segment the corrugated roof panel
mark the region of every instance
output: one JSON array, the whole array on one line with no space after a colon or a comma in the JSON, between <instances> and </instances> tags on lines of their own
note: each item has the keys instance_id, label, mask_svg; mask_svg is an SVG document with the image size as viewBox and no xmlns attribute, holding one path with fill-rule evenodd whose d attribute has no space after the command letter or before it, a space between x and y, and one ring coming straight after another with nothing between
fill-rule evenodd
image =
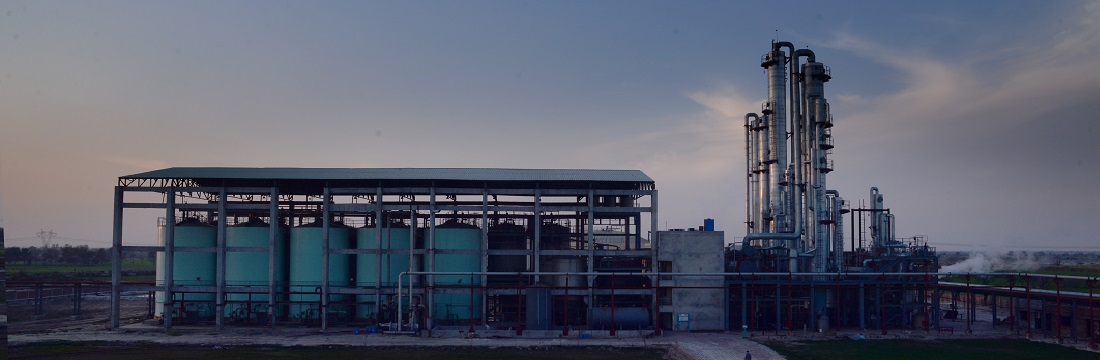
<instances>
[{"instance_id":1,"label":"corrugated roof panel","mask_svg":"<svg viewBox=\"0 0 1100 360\"><path fill-rule=\"evenodd\" d=\"M119 177L121 179L273 179L296 180L446 180L469 181L598 181L652 183L652 179L639 170L548 169L459 168L250 168L228 167L175 167Z\"/></svg>"}]
</instances>

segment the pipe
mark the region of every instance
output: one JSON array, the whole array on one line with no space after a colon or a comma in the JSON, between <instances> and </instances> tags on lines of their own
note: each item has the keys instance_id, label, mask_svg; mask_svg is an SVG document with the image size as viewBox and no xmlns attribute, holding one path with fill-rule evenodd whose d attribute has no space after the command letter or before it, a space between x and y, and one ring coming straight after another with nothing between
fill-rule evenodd
<instances>
[{"instance_id":1,"label":"pipe","mask_svg":"<svg viewBox=\"0 0 1100 360\"><path fill-rule=\"evenodd\" d=\"M890 242L896 241L896 233L895 218L894 214L886 214L887 219L889 232L889 237L887 240Z\"/></svg>"},{"instance_id":2,"label":"pipe","mask_svg":"<svg viewBox=\"0 0 1100 360\"><path fill-rule=\"evenodd\" d=\"M799 57L807 57L808 62L814 62L816 58L814 53L808 49L801 49L795 50L791 45L791 55L790 68L791 84L792 122L795 129L794 144L798 172L796 172L796 184L802 187L802 193L795 195L795 202L792 207L800 213L802 219L808 216L807 209L803 204L805 194L807 187L804 179L806 171L810 171L811 178L815 175L812 168L806 168L802 158L809 143L806 132L803 128L805 119L804 112L804 104L805 98L799 94L801 82L795 79L801 79ZM799 241L800 251L804 250L805 241ZM804 220L798 224L805 226ZM815 180L810 184L816 184Z\"/></svg>"},{"instance_id":3,"label":"pipe","mask_svg":"<svg viewBox=\"0 0 1100 360\"><path fill-rule=\"evenodd\" d=\"M752 215L753 211L752 206L752 183L754 179L752 175L753 161L751 133L752 134L750 118L759 120L759 115L755 113L747 113L744 118L745 122L745 141L746 163L746 196L745 198L746 234L751 233L753 229Z\"/></svg>"}]
</instances>

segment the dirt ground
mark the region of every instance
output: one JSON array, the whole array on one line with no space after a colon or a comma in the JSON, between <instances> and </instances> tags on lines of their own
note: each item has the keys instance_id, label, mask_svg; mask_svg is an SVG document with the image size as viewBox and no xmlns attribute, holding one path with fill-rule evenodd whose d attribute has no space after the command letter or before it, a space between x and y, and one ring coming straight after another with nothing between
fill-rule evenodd
<instances>
[{"instance_id":1,"label":"dirt ground","mask_svg":"<svg viewBox=\"0 0 1100 360\"><path fill-rule=\"evenodd\" d=\"M110 312L110 301L108 297L91 295L82 297L81 306L81 314L74 316L74 305L71 297L63 297L48 299L43 303L42 314L34 315L34 301L9 301L7 305L8 325L8 334L23 334L57 330L105 329ZM148 311L148 301L139 299L121 301L120 308L123 319L144 319Z\"/></svg>"}]
</instances>

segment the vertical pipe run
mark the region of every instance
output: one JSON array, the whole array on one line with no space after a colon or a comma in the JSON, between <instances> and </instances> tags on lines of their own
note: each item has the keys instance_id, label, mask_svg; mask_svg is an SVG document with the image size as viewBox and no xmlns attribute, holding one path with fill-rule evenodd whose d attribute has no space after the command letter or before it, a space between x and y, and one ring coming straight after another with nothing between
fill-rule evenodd
<instances>
[{"instance_id":1,"label":"vertical pipe run","mask_svg":"<svg viewBox=\"0 0 1100 360\"><path fill-rule=\"evenodd\" d=\"M416 210L414 206L410 206L409 224L410 228L409 249L409 272L419 271L418 268L419 262L415 261L414 248L415 250L417 227L418 227L416 215ZM414 284L421 285L421 281L416 281L421 276L417 275L410 275L409 280L409 311L410 317L409 321L410 329L415 331L414 324L417 319L418 318L412 315L418 313L413 310L415 305L420 305L413 303L413 288Z\"/></svg>"},{"instance_id":2,"label":"vertical pipe run","mask_svg":"<svg viewBox=\"0 0 1100 360\"><path fill-rule=\"evenodd\" d=\"M754 178L752 170L753 168L752 138L752 129L750 118L755 119L759 118L758 114L752 113L745 114L745 141L746 163L746 172L745 219L746 234L754 233L753 222L753 215L754 210L752 207L752 191Z\"/></svg>"}]
</instances>

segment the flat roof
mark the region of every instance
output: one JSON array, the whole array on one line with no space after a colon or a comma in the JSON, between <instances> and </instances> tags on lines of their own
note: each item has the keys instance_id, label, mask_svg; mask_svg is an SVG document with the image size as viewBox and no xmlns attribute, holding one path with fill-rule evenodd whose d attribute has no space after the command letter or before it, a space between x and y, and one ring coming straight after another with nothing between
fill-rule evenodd
<instances>
[{"instance_id":1,"label":"flat roof","mask_svg":"<svg viewBox=\"0 0 1100 360\"><path fill-rule=\"evenodd\" d=\"M236 167L173 167L120 177L119 180L189 180L203 186L314 186L326 184L330 186L423 186L434 185L440 187L532 187L539 186L552 188L601 188L639 189L652 186L655 181L639 170L550 169L464 168L258 168Z\"/></svg>"}]
</instances>

